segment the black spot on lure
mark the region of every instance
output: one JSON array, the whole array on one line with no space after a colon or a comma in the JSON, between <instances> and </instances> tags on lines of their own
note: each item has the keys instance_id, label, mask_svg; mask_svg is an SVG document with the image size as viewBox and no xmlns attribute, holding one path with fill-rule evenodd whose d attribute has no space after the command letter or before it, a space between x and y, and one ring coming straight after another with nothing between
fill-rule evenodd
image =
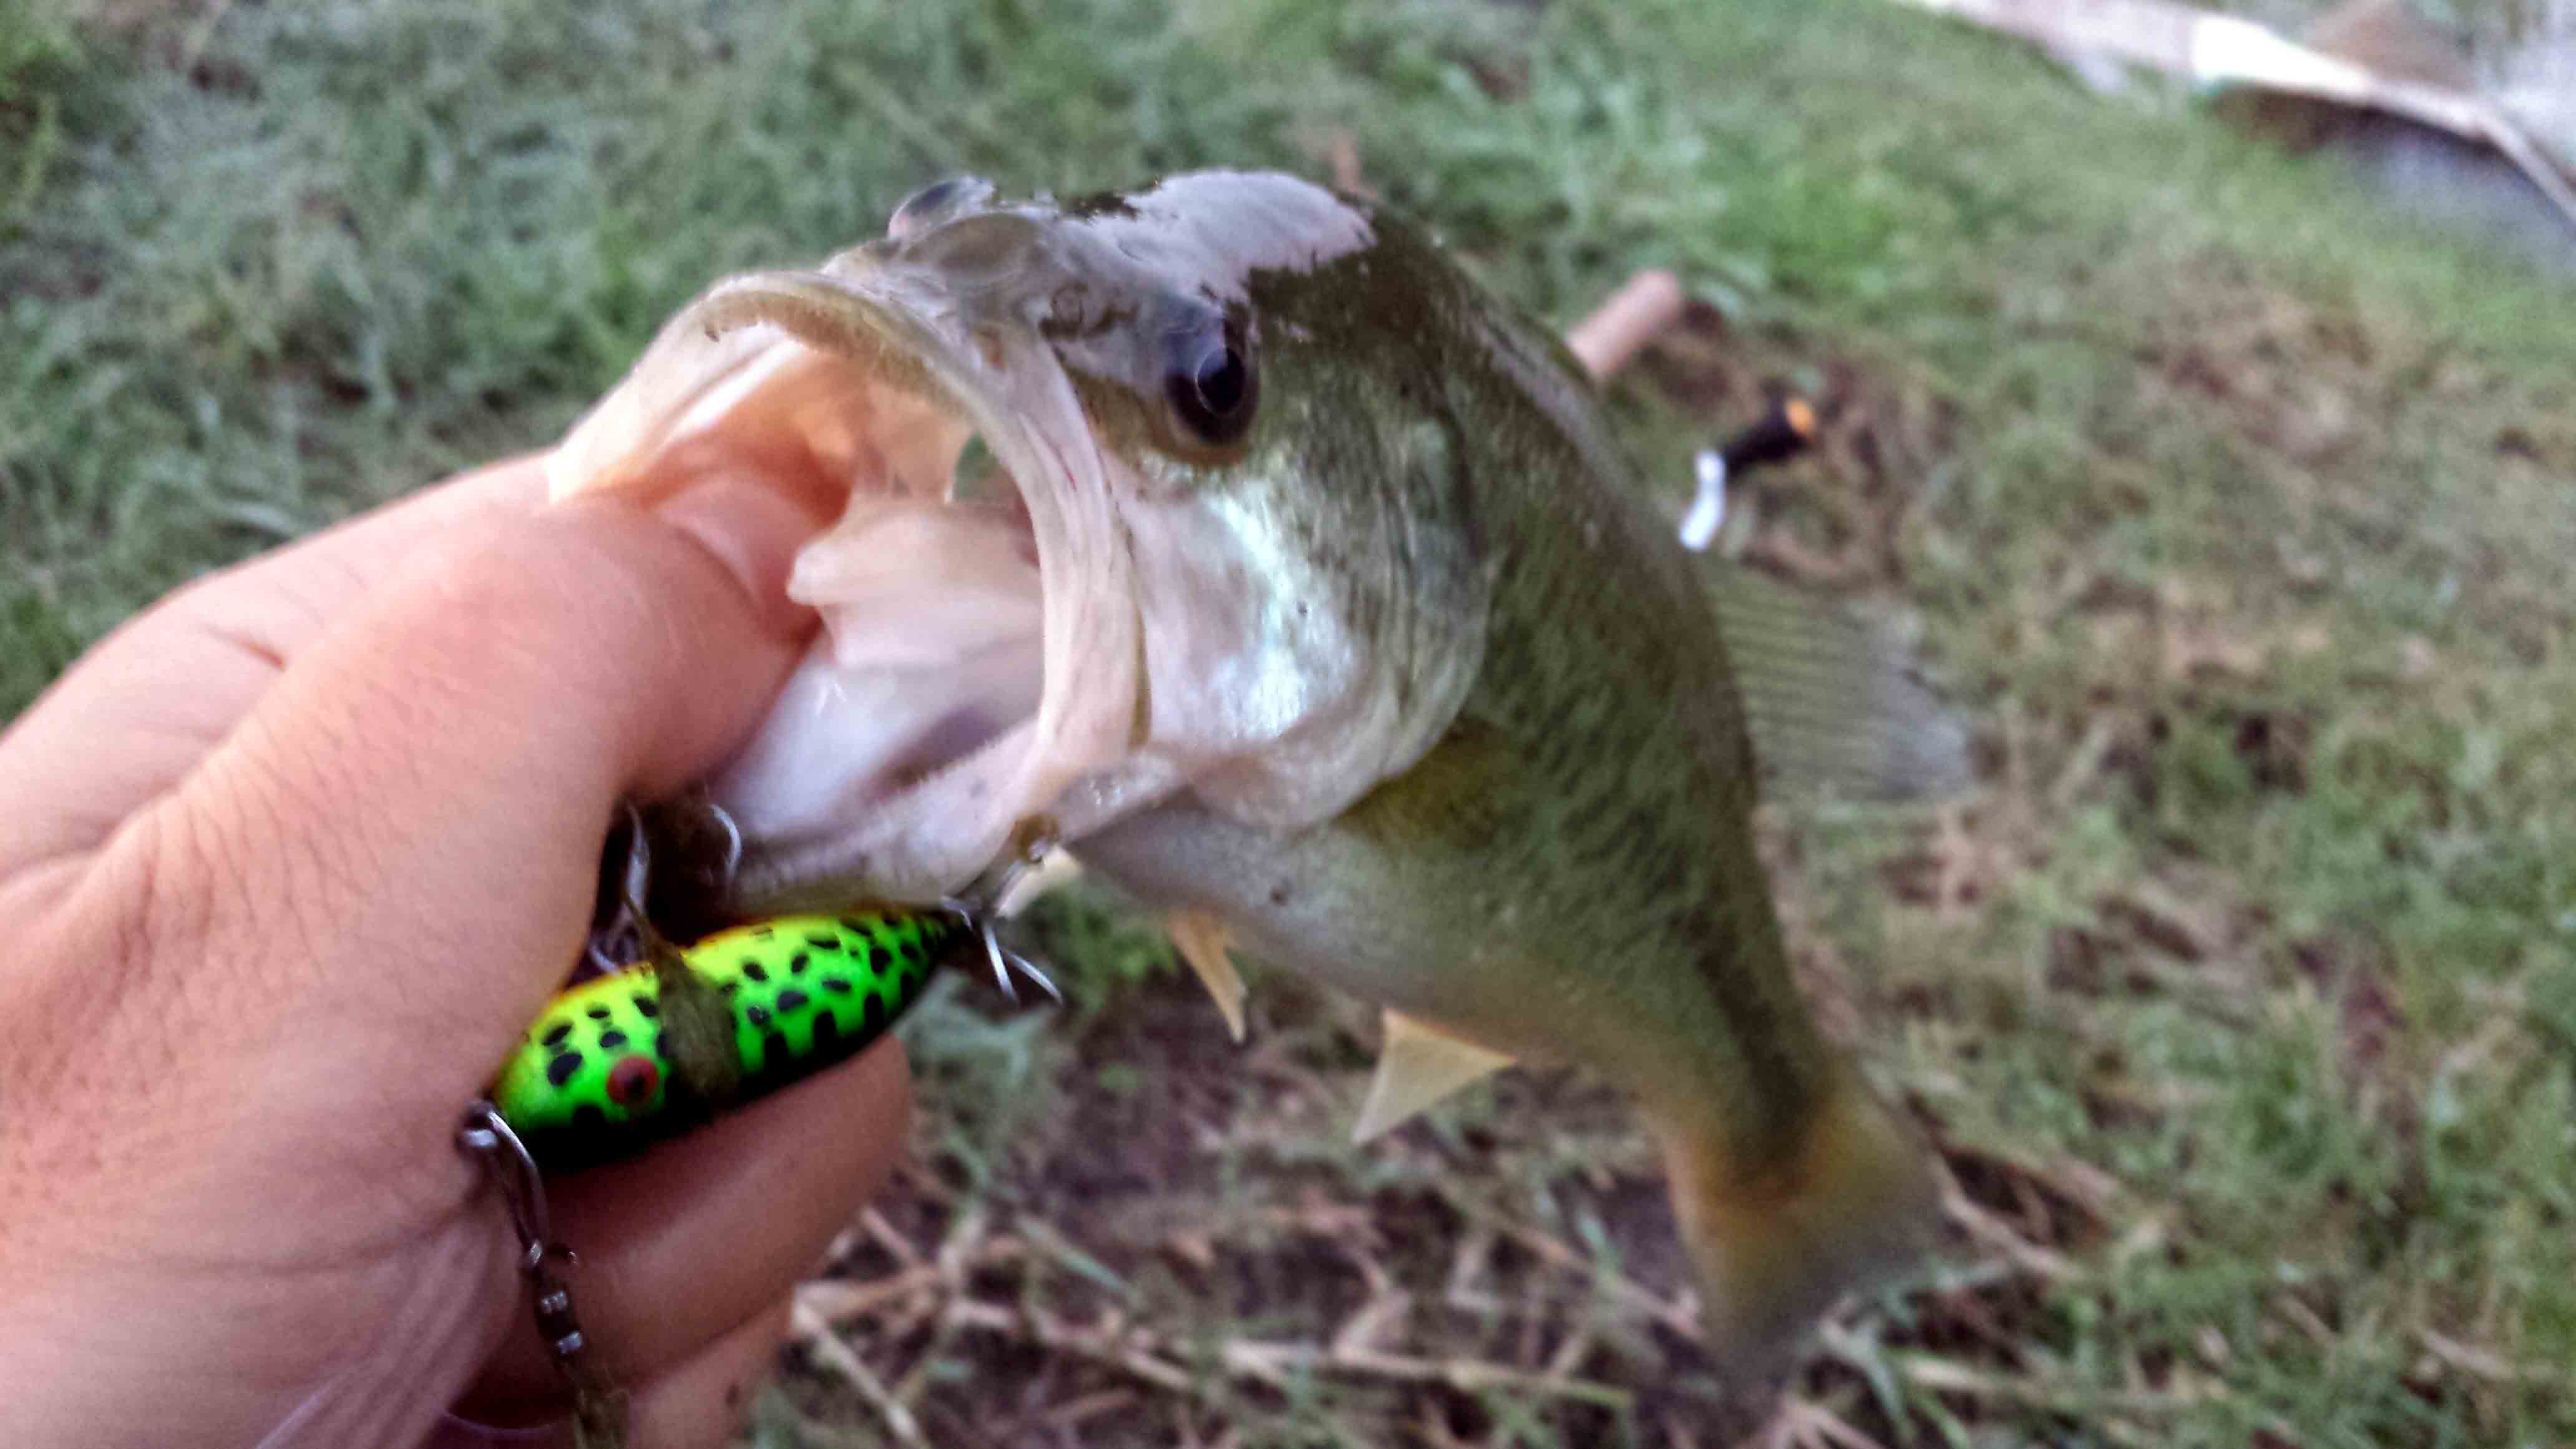
<instances>
[{"instance_id":1,"label":"black spot on lure","mask_svg":"<svg viewBox=\"0 0 2576 1449\"><path fill-rule=\"evenodd\" d=\"M934 970L978 938L964 918L942 911L875 909L827 915L787 916L719 932L686 947L662 946L651 959L574 986L556 998L527 1031L496 1079L491 1100L543 1168L564 1172L616 1160L851 1057L880 1038L921 997Z\"/></svg>"}]
</instances>

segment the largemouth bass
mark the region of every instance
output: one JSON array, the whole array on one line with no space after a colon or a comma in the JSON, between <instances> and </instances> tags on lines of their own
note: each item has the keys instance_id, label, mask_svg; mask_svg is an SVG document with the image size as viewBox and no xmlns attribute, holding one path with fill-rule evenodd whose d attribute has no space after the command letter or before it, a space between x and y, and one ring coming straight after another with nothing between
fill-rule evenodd
<instances>
[{"instance_id":1,"label":"largemouth bass","mask_svg":"<svg viewBox=\"0 0 2576 1449\"><path fill-rule=\"evenodd\" d=\"M1663 1148L1680 1229L1703 1278L1704 1322L1721 1359L1764 1367L1839 1295L1907 1257L1934 1199L1923 1152L1820 1034L1795 989L1750 823L1758 782L1750 719L1776 704L1821 759L1876 687L1838 673L1877 664L1863 651L1805 649L1798 611L1743 593L1769 660L1759 678L1737 672L1708 587L1639 489L1582 368L1548 330L1486 291L1411 223L1289 176L1208 172L1120 196L1004 203L982 182L945 182L900 207L885 235L818 266L728 279L685 309L554 456L557 489L659 487L685 450L794 451L852 491L844 516L801 555L790 592L821 610L827 629L754 742L707 786L743 842L725 906L744 916L863 900L939 901L1035 837L1054 838L1144 900L1207 934L1390 1007L1394 1072L1444 1087L1507 1058L1575 1062L1633 1094ZM1371 1115L1430 1091L1382 1081ZM1903 738L1863 753L1903 761Z\"/></svg>"}]
</instances>

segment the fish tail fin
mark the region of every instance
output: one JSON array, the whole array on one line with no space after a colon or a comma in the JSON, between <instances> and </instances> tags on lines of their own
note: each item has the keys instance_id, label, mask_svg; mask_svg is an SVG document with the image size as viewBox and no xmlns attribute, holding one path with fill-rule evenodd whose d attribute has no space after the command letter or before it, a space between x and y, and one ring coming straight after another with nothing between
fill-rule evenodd
<instances>
[{"instance_id":1,"label":"fish tail fin","mask_svg":"<svg viewBox=\"0 0 2576 1449\"><path fill-rule=\"evenodd\" d=\"M1939 1196L1926 1149L1852 1072L1844 1067L1790 1152L1779 1162L1749 1168L1731 1152L1719 1118L1713 1111L1656 1114L1676 1217L1701 1281L1703 1325L1709 1348L1730 1375L1753 1382L1782 1369L1814 1323L1844 1294L1874 1287L1907 1266L1928 1243Z\"/></svg>"}]
</instances>

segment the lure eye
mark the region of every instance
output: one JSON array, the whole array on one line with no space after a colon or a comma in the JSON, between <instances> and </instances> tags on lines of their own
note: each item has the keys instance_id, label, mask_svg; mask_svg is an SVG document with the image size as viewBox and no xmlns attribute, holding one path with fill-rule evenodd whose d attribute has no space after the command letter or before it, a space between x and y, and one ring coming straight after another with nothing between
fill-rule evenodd
<instances>
[{"instance_id":1,"label":"lure eye","mask_svg":"<svg viewBox=\"0 0 2576 1449\"><path fill-rule=\"evenodd\" d=\"M1165 392L1179 420L1195 440L1207 446L1223 446L1239 440L1248 429L1254 415L1258 389L1248 339L1237 322L1229 319L1206 326L1175 333L1165 377Z\"/></svg>"},{"instance_id":2,"label":"lure eye","mask_svg":"<svg viewBox=\"0 0 2576 1449\"><path fill-rule=\"evenodd\" d=\"M646 1106L661 1083L661 1070L653 1058L637 1053L622 1058L611 1066L605 1084L608 1097L617 1104L631 1109Z\"/></svg>"}]
</instances>

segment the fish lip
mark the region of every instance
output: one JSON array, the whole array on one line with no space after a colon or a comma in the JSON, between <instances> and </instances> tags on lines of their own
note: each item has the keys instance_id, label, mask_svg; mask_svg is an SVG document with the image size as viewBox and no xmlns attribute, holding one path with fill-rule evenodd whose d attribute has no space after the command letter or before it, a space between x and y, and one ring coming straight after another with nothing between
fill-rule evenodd
<instances>
[{"instance_id":1,"label":"fish lip","mask_svg":"<svg viewBox=\"0 0 2576 1449\"><path fill-rule=\"evenodd\" d=\"M1084 828L1160 795L1121 774L1135 748L1143 675L1132 566L1116 517L1116 497L1135 491L1125 469L1101 446L1036 318L1019 309L1033 297L1041 315L1052 288L1034 249L986 248L966 270L910 258L920 238L853 247L814 269L755 272L718 282L668 322L624 381L575 427L547 462L554 493L642 484L660 458L754 400L781 370L806 363L843 371L857 390L889 390L928 403L987 444L1013 481L1035 550L1041 601L1041 677L1036 715L931 774L858 803L882 818L853 833L818 828L747 851L731 889L739 908L758 911L864 893L892 899L936 900L965 886L1033 832L1056 834L1059 804ZM853 511L863 494L925 499L925 479L853 479ZM962 818L912 823L905 796ZM955 508L953 454L938 480L938 501ZM993 212L962 219L1009 242ZM938 777L972 760L983 775L964 783Z\"/></svg>"},{"instance_id":2,"label":"fish lip","mask_svg":"<svg viewBox=\"0 0 2576 1449\"><path fill-rule=\"evenodd\" d=\"M1159 305L1179 297L1253 308L1258 277L1313 278L1379 244L1369 215L1294 177L1217 172L1168 179L1113 205L1034 202L924 217L809 270L756 273L717 284L667 324L632 371L566 439L552 467L559 491L630 483L648 494L690 481L682 457L657 477L653 466L695 427L726 429L685 456L734 468L804 443L820 479L867 453L861 433L890 417L874 400L904 394L914 416L962 419L1009 469L1027 514L1038 576L953 569L955 548L845 552L845 574L912 626L906 601L947 596L953 578L1042 606L1010 626L1023 644L1040 634L1035 713L1021 714L1029 673L973 700L988 709L945 739L961 744L1001 717L1022 737L932 769L891 802L872 789L924 733L904 734L958 695L931 664L892 689L888 672L835 676L810 654L748 746L785 762L768 777L792 830L749 819L732 905L743 914L860 899L933 901L968 883L1034 830L1074 844L1184 791L1240 825L1280 833L1329 820L1432 750L1475 679L1500 556L1479 543L1450 428L1434 418L1372 438L1386 474L1422 485L1315 488L1295 409L1241 460L1184 459L1166 447ZM954 494L952 462L927 478L873 476L872 493L907 500L923 520ZM848 513L826 537L866 545ZM1291 312L1280 338L1307 343ZM940 648L973 631L926 636Z\"/></svg>"}]
</instances>

